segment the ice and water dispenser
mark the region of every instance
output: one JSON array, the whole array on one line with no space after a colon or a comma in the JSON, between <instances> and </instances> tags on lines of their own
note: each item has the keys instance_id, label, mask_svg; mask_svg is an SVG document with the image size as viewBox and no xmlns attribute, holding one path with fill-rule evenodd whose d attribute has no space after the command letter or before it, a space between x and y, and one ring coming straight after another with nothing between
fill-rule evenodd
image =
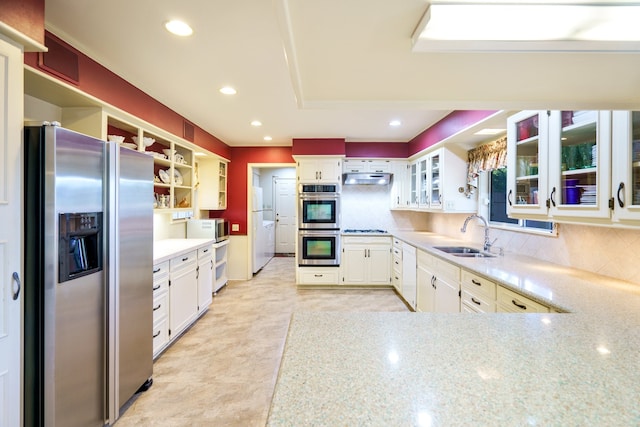
<instances>
[{"instance_id":1,"label":"ice and water dispenser","mask_svg":"<svg viewBox=\"0 0 640 427\"><path fill-rule=\"evenodd\" d=\"M58 249L59 259L59 284L80 277L103 270L103 229L102 212L91 212L89 213L63 213L59 215L59 245Z\"/></svg>"}]
</instances>

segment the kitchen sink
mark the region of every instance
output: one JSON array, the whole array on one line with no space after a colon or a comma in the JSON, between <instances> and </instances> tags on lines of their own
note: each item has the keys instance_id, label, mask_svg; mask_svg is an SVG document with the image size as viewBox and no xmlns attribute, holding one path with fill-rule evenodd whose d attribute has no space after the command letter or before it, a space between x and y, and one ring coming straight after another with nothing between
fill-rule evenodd
<instances>
[{"instance_id":1,"label":"kitchen sink","mask_svg":"<svg viewBox=\"0 0 640 427\"><path fill-rule=\"evenodd\" d=\"M487 258L494 257L496 256L479 250L474 248L461 246L436 246L434 248L457 257L466 257L471 258L475 257L480 258Z\"/></svg>"}]
</instances>

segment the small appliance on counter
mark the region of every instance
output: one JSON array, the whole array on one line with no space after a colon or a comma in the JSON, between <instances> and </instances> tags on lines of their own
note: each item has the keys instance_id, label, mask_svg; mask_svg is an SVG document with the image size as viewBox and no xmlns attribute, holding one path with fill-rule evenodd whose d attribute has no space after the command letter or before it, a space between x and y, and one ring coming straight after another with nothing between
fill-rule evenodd
<instances>
[{"instance_id":1,"label":"small appliance on counter","mask_svg":"<svg viewBox=\"0 0 640 427\"><path fill-rule=\"evenodd\" d=\"M192 219L187 222L187 238L200 238L215 239L215 242L218 243L227 240L229 237L229 225L227 220L222 218L217 218L215 219Z\"/></svg>"}]
</instances>

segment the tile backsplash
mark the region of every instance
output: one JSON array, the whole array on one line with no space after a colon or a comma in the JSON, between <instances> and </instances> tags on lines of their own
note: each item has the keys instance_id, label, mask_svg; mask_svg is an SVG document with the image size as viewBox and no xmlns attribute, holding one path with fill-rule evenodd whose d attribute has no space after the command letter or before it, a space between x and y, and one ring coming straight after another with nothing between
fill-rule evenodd
<instances>
[{"instance_id":1,"label":"tile backsplash","mask_svg":"<svg viewBox=\"0 0 640 427\"><path fill-rule=\"evenodd\" d=\"M427 230L428 216L421 212L398 211L390 211L390 194L388 185L343 185L341 197L342 209L342 229L381 229L389 231L396 230Z\"/></svg>"},{"instance_id":2,"label":"tile backsplash","mask_svg":"<svg viewBox=\"0 0 640 427\"><path fill-rule=\"evenodd\" d=\"M640 230L611 228L565 224L558 224L558 237L552 237L490 228L489 235L492 240L496 238L495 246L504 248L505 252L512 252L563 265L632 282L640 285L640 263L637 258L640 253ZM466 234L460 231L467 214L422 214L428 217L428 230L441 234L482 245L484 237L484 229L481 222L476 220L470 222Z\"/></svg>"}]
</instances>

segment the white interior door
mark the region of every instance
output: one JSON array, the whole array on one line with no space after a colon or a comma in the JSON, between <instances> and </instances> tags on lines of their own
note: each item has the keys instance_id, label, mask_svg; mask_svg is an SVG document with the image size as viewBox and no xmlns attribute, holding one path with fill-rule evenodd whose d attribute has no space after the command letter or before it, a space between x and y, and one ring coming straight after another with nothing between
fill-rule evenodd
<instances>
[{"instance_id":1,"label":"white interior door","mask_svg":"<svg viewBox=\"0 0 640 427\"><path fill-rule=\"evenodd\" d=\"M295 178L274 178L275 210L275 253L294 253L297 233L295 209L296 211L296 182Z\"/></svg>"},{"instance_id":2,"label":"white interior door","mask_svg":"<svg viewBox=\"0 0 640 427\"><path fill-rule=\"evenodd\" d=\"M23 91L23 57L21 49L6 41L0 35L0 219L0 295L0 426L17 426L21 425L21 343L21 315L22 299L19 290L19 281L22 276L21 255L21 236L22 224L21 203L22 149Z\"/></svg>"}]
</instances>

